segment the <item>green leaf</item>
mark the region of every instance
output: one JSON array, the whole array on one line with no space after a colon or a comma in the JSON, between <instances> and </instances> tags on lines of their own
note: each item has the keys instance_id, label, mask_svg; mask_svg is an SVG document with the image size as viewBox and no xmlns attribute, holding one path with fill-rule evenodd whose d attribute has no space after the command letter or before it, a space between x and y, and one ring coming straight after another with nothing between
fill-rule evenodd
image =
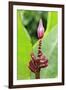
<instances>
[{"instance_id":1,"label":"green leaf","mask_svg":"<svg viewBox=\"0 0 66 90\"><path fill-rule=\"evenodd\" d=\"M49 33L45 38L43 41L42 48L42 52L43 50L44 54L48 59L48 67L44 69L42 69L40 75L41 73L41 78L55 78L57 75L57 71L58 61L57 63L58 57L58 53L57 40L58 42L57 37L58 39L57 35L58 31L57 33L57 26L53 27L51 31ZM45 48L44 49L44 47L45 47Z\"/></svg>"},{"instance_id":2,"label":"green leaf","mask_svg":"<svg viewBox=\"0 0 66 90\"><path fill-rule=\"evenodd\" d=\"M49 12L48 15L48 19L46 20L48 20L47 24L47 28L45 33L47 33L44 35L47 35L51 30L54 26L58 24L58 13L55 11L51 11L53 12Z\"/></svg>"},{"instance_id":3,"label":"green leaf","mask_svg":"<svg viewBox=\"0 0 66 90\"><path fill-rule=\"evenodd\" d=\"M30 71L28 67L28 63L29 63L31 57L30 56L32 49L31 39L27 31L24 27L22 23L22 21L21 17L22 13L19 11L17 11L17 29L18 27L17 32L17 41L18 43L17 48L18 46L17 51L17 78L18 80L25 79L30 79Z\"/></svg>"}]
</instances>

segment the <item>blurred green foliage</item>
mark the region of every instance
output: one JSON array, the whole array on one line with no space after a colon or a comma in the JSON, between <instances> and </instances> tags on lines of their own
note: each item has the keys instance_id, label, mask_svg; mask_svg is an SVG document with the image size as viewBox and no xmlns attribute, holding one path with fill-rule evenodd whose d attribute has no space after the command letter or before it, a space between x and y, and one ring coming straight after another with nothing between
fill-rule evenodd
<instances>
[{"instance_id":1,"label":"blurred green foliage","mask_svg":"<svg viewBox=\"0 0 66 90\"><path fill-rule=\"evenodd\" d=\"M44 20L43 24L46 31L47 24L47 20L48 12L46 11L41 12L43 11L35 11L25 10L24 12L23 10L22 22L25 27L26 28L28 32L31 37L32 44L34 45L37 40L38 40L37 33L37 29L40 18L42 19L43 22Z\"/></svg>"},{"instance_id":2,"label":"blurred green foliage","mask_svg":"<svg viewBox=\"0 0 66 90\"><path fill-rule=\"evenodd\" d=\"M21 22L22 22L20 14L20 11L18 11L17 14L17 25L18 23L17 30L17 36L18 34L17 43L18 41L17 46L17 77L19 80L24 79L30 79L30 71L28 67L29 62L31 57L30 55L32 51L32 48L31 39L27 31L24 26ZM21 15L22 15L22 14L21 13Z\"/></svg>"},{"instance_id":3,"label":"blurred green foliage","mask_svg":"<svg viewBox=\"0 0 66 90\"><path fill-rule=\"evenodd\" d=\"M58 71L57 72L58 68L58 34L57 36L58 32L58 13L56 12L48 12L44 11L46 12L40 11L30 11L24 10L26 11L20 10L18 10L17 13L17 23L18 31L17 29L18 33L18 41L17 56L18 57L17 62L17 79L21 80L22 79L35 79L35 74L30 71L28 67L29 61L31 60L31 56L30 55L32 51L33 51L36 56L37 56L38 44L37 33L37 29L40 18L42 18L44 27L45 29L46 30L42 41L43 41L42 44L42 50L44 54L48 59L48 63L49 61L48 67L46 68L41 69L40 76L42 78L53 78L57 77Z\"/></svg>"}]
</instances>

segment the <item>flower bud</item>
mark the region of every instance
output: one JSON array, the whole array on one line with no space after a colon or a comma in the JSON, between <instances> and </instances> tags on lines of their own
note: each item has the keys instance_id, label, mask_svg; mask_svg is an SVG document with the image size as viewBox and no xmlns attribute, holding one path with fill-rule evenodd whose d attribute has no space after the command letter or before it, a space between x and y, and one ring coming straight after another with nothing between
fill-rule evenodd
<instances>
[{"instance_id":1,"label":"flower bud","mask_svg":"<svg viewBox=\"0 0 66 90\"><path fill-rule=\"evenodd\" d=\"M43 37L44 33L44 29L42 21L42 19L40 19L37 31L38 38L41 39Z\"/></svg>"}]
</instances>

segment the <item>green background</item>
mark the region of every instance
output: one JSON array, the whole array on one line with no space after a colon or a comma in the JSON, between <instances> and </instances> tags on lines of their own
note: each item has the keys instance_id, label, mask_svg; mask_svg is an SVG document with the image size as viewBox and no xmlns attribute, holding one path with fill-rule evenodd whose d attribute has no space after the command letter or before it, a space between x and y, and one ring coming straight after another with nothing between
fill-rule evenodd
<instances>
[{"instance_id":1,"label":"green background","mask_svg":"<svg viewBox=\"0 0 66 90\"><path fill-rule=\"evenodd\" d=\"M30 55L32 51L34 52L37 57L38 40L37 35L37 29L40 18L42 19L45 30L44 36L42 40L42 50L44 54L48 59L48 67L46 68L41 69L40 73L40 77L43 78L53 78L57 77L58 71L58 12L53 11L55 12L38 11L33 11L23 10L25 11L21 10L17 10L17 14L16 12L17 16L17 43L18 41L17 46L17 78L18 80L29 79L35 79L35 74L29 70L28 66L29 64L29 60L30 62L31 57Z\"/></svg>"}]
</instances>

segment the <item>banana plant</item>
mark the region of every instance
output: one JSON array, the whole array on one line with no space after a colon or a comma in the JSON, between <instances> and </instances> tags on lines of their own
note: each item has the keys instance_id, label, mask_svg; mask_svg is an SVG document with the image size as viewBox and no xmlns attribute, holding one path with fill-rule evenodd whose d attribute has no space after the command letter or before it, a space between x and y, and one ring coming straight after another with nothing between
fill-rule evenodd
<instances>
[{"instance_id":1,"label":"banana plant","mask_svg":"<svg viewBox=\"0 0 66 90\"><path fill-rule=\"evenodd\" d=\"M37 58L38 48L39 40L38 40L32 45L31 37L29 33L28 32L27 28L24 26L23 21L23 17L24 11L19 11L18 9L17 14L17 33L18 31L17 38L18 41L17 46L17 79L21 80L26 79L35 79L35 73L32 72L29 68L29 63L31 59L31 56L32 50ZM47 18L47 22L46 29L44 35L44 37L42 39L42 51L44 55L48 58L48 67L44 68L41 68L40 73L40 78L53 78L57 77L58 71L57 72L58 68L58 60L57 62L58 58L58 39L57 41L58 34L57 36L58 32L58 20L57 22L58 18L58 13L56 12L48 12Z\"/></svg>"}]
</instances>

